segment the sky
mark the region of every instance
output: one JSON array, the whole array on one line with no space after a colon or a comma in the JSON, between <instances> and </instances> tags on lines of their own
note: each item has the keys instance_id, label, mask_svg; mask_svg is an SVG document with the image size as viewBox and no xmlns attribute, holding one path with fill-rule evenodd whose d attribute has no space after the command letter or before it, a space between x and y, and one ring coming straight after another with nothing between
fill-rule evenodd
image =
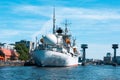
<instances>
[{"instance_id":1,"label":"sky","mask_svg":"<svg viewBox=\"0 0 120 80\"><path fill-rule=\"evenodd\" d=\"M43 35L47 34L52 33L52 26L53 8L55 5L56 15L56 26L64 28L64 23L67 19L70 24L69 26L68 24L69 31L72 35L72 38L76 38L76 40L79 50L81 50L81 44L88 44L88 49L86 49L86 57L89 58L99 59L103 59L103 56L106 56L106 53L109 52L113 55L112 43L113 44L119 44L120 42L120 0L0 0L0 42L5 43L14 43L17 41L24 40L35 41L36 35L39 39ZM120 56L120 48L118 48L117 51L117 55Z\"/></svg>"}]
</instances>

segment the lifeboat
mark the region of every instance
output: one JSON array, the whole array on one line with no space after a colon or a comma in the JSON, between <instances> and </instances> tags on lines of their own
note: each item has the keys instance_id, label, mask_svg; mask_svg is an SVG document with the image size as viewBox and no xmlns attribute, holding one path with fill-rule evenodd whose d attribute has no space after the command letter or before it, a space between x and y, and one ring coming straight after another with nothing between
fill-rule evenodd
<instances>
[{"instance_id":1,"label":"lifeboat","mask_svg":"<svg viewBox=\"0 0 120 80\"><path fill-rule=\"evenodd\" d=\"M70 44L70 39L68 38L66 38L65 42L68 44Z\"/></svg>"},{"instance_id":2,"label":"lifeboat","mask_svg":"<svg viewBox=\"0 0 120 80\"><path fill-rule=\"evenodd\" d=\"M73 48L73 51L74 53L78 51L77 50L76 48Z\"/></svg>"}]
</instances>

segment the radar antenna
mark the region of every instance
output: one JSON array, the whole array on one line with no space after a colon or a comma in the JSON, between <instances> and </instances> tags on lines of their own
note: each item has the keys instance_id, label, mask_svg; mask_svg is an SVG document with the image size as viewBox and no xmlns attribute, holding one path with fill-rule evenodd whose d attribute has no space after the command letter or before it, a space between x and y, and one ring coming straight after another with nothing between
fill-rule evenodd
<instances>
[{"instance_id":1,"label":"radar antenna","mask_svg":"<svg viewBox=\"0 0 120 80\"><path fill-rule=\"evenodd\" d=\"M64 24L65 26L65 36L68 32L68 27L67 29L68 25L72 24L67 22L69 21L67 21L66 19Z\"/></svg>"}]
</instances>

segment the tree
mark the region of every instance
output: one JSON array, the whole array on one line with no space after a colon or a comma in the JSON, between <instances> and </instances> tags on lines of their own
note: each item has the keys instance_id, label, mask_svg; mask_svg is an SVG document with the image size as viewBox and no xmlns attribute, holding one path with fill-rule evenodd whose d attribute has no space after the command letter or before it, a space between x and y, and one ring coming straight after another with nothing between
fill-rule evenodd
<instances>
[{"instance_id":1,"label":"tree","mask_svg":"<svg viewBox=\"0 0 120 80\"><path fill-rule=\"evenodd\" d=\"M15 44L15 48L16 50L19 54L19 59L22 60L28 60L29 58L29 50L24 43L18 43L20 44Z\"/></svg>"}]
</instances>

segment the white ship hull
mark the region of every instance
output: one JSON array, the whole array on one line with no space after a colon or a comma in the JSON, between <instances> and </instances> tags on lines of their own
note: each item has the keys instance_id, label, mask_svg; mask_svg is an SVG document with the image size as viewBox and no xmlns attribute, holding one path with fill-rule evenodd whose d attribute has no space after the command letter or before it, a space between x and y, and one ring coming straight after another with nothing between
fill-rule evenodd
<instances>
[{"instance_id":1,"label":"white ship hull","mask_svg":"<svg viewBox=\"0 0 120 80\"><path fill-rule=\"evenodd\" d=\"M45 50L35 50L33 53L33 57L35 61L35 63L39 66L55 66L60 67L64 66L62 67L67 66L77 66L78 64L78 57L76 56L71 56L71 54L67 54L53 51Z\"/></svg>"}]
</instances>

